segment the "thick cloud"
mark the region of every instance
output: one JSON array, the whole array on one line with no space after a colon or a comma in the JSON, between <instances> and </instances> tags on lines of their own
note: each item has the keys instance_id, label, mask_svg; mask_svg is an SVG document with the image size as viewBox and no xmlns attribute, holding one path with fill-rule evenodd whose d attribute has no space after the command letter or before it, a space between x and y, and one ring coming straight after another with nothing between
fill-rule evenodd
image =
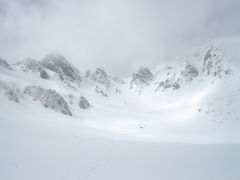
<instances>
[{"instance_id":1,"label":"thick cloud","mask_svg":"<svg viewBox=\"0 0 240 180\"><path fill-rule=\"evenodd\" d=\"M178 55L196 46L218 37L234 35L240 33L240 24L238 23L240 15L239 7L240 3L238 0L181 0L171 0L167 1L163 0L69 0L0 0L0 56L12 62L16 61L29 56L38 59L42 58L46 53L53 51L57 51L63 54L73 63L83 70L99 66L104 68L113 73L121 75L127 75L134 69L141 64L150 66L167 56Z\"/></svg>"}]
</instances>

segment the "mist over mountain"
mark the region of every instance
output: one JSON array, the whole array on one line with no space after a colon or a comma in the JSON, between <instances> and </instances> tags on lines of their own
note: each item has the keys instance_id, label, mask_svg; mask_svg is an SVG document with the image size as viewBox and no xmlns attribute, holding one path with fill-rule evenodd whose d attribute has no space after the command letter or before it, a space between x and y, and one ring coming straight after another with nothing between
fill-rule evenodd
<instances>
[{"instance_id":1,"label":"mist over mountain","mask_svg":"<svg viewBox=\"0 0 240 180\"><path fill-rule=\"evenodd\" d=\"M134 113L138 114L136 121L142 124L141 121L145 124L149 123L147 120L139 120L146 116L154 109L159 109L155 116L166 114L160 122L156 120L153 124L175 121L180 117L172 117L169 111L187 113L185 117L183 116L181 121L190 121L198 124L197 118L209 119L204 124L195 125L197 129L203 126L206 134L206 128L212 128L209 122L222 124L223 129L234 134L239 132L235 130L224 127L234 123L238 128L238 119L240 115L236 110L238 105L238 96L239 66L238 62L239 54L234 51L240 47L240 38L236 36L235 38L226 38L213 41L196 49L180 58L176 58L169 63L159 64L152 68L148 68L143 66L135 70L130 77L126 78L118 77L112 74L107 73L104 69L98 68L91 70L83 71L72 64L60 53L52 53L48 54L40 61L29 58L10 64L5 60L1 59L0 63L1 73L1 89L3 97L15 102L21 106L25 104L39 104L48 109L54 110L73 117L83 116L88 119L98 119L98 117L91 117L91 114L104 114L105 117L110 118L107 112L116 111L120 105L122 110L131 111L130 116L135 119ZM225 138L234 142L238 142L238 138L230 135ZM225 139L215 139L210 141L221 141L225 142ZM213 128L210 132L218 131ZM136 123L135 128L139 128ZM193 133L190 137L194 137ZM118 117L121 117L120 112Z\"/></svg>"},{"instance_id":2,"label":"mist over mountain","mask_svg":"<svg viewBox=\"0 0 240 180\"><path fill-rule=\"evenodd\" d=\"M151 1L123 0L119 1L105 0L0 0L0 180L239 180L240 158L240 46L239 1L235 0L187 0Z\"/></svg>"},{"instance_id":3,"label":"mist over mountain","mask_svg":"<svg viewBox=\"0 0 240 180\"><path fill-rule=\"evenodd\" d=\"M68 60L78 68L83 70L92 69L100 67L113 74L120 76L130 76L133 71L142 65L151 68L160 63L169 57L181 56L185 54L193 48L205 44L214 39L221 37L235 36L240 30L240 26L238 22L240 1L234 0L205 0L199 1L185 0L180 2L176 0L166 1L161 0L139 1L134 0L112 1L108 0L100 1L95 0L91 1L65 0L58 1L56 0L0 0L0 42L0 51L1 57L7 59L11 63L18 61L27 57L31 57L38 60L50 52L54 51L62 53Z\"/></svg>"}]
</instances>

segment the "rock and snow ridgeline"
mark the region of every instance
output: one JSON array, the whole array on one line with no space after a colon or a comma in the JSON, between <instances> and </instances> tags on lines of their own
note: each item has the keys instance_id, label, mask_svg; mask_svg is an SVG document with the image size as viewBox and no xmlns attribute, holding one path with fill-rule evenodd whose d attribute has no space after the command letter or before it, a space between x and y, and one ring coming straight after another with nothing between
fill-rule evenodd
<instances>
[{"instance_id":1,"label":"rock and snow ridgeline","mask_svg":"<svg viewBox=\"0 0 240 180\"><path fill-rule=\"evenodd\" d=\"M180 88L185 84L192 81L197 78L208 78L208 76L212 76L218 78L222 76L231 74L231 70L224 67L224 58L221 53L221 51L212 44L211 44L195 52L188 57L183 58L180 66L176 68L169 66L162 69L158 69L154 71L151 71L145 67L141 67L137 72L133 74L133 77L130 84L130 89L137 89L140 93L144 87L154 84L153 88L155 92L162 90L163 91L169 89L176 90Z\"/></svg>"},{"instance_id":2,"label":"rock and snow ridgeline","mask_svg":"<svg viewBox=\"0 0 240 180\"><path fill-rule=\"evenodd\" d=\"M123 80L115 76L107 74L103 69L98 68L94 71L88 70L84 76L81 76L79 70L66 60L64 56L56 53L48 54L46 57L39 61L29 58L23 60L11 65L8 64L6 60L0 59L0 67L7 71L24 73L28 72L38 74L39 78L45 81L52 81L66 85L65 87L70 89L77 93L78 89L80 89L86 85L90 89L96 93L104 97L112 96L110 94L121 94L122 90L126 91L126 88L121 88L128 86L127 90L135 90L140 94L144 89L146 87L152 87L152 94L169 90L177 90L197 79L206 79L211 76L217 79L225 75L230 75L232 70L224 67L224 58L221 51L212 44L210 44L196 51L183 59L178 67L167 66L160 69L151 70L145 67L140 67L133 75L129 83L124 82ZM77 96L70 96L73 98L66 98L67 94L61 94L57 89L51 88L45 88L37 85L31 84L23 88L10 87L12 86L0 78L1 82L0 87L8 98L8 99L20 103L22 98L24 98L28 95L35 101L39 101L45 107L71 116L72 114L70 106L73 104L73 99ZM79 94L77 94L79 108L84 109L90 108L90 104L86 97Z\"/></svg>"},{"instance_id":3,"label":"rock and snow ridgeline","mask_svg":"<svg viewBox=\"0 0 240 180\"><path fill-rule=\"evenodd\" d=\"M56 83L63 83L67 89L68 88L77 93L77 91L81 86L82 84L87 83L96 93L102 95L100 96L108 97L114 87L113 83L114 84L124 84L124 81L117 77L108 74L102 69L98 68L93 72L89 70L87 71L85 76L81 77L79 70L66 60L64 56L56 53L48 54L43 60L39 61L35 60L31 58L27 58L12 65L9 65L6 60L0 59L0 67L5 70L10 71L14 74L16 72L23 74L28 73L32 73L38 76L38 81L46 80L53 81ZM1 81L0 87L4 92L8 99L17 102L21 102L21 98L25 98L26 95L30 96L35 101L37 100L41 102L44 107L60 112L67 115L72 115L72 112L70 110L69 105L73 104L74 98L79 99L78 104L81 109L87 109L91 106L87 99L83 96L79 94L77 97L70 94L67 98L62 95L55 90L54 87L50 89L39 86L31 85L21 89L16 89L15 87L11 87L11 83ZM117 92L121 91L115 88Z\"/></svg>"}]
</instances>

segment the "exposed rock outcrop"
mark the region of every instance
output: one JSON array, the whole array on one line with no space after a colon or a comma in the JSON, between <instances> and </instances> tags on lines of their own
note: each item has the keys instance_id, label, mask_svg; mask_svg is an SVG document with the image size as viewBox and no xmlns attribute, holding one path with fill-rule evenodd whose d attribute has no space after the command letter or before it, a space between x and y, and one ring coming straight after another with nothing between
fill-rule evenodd
<instances>
[{"instance_id":1,"label":"exposed rock outcrop","mask_svg":"<svg viewBox=\"0 0 240 180\"><path fill-rule=\"evenodd\" d=\"M25 88L24 93L32 97L34 99L32 100L37 100L41 102L44 107L47 108L60 112L67 115L71 116L72 114L67 103L61 95L59 94L54 90L48 89L44 89L38 86L29 86Z\"/></svg>"},{"instance_id":2,"label":"exposed rock outcrop","mask_svg":"<svg viewBox=\"0 0 240 180\"><path fill-rule=\"evenodd\" d=\"M88 101L85 97L81 96L79 102L79 107L82 109L88 109L90 107L90 103Z\"/></svg>"},{"instance_id":3,"label":"exposed rock outcrop","mask_svg":"<svg viewBox=\"0 0 240 180\"><path fill-rule=\"evenodd\" d=\"M215 76L220 76L223 71L223 58L219 50L212 44L207 48L207 49L205 54L203 58L203 64L202 71L206 74L208 75L213 74Z\"/></svg>"},{"instance_id":4,"label":"exposed rock outcrop","mask_svg":"<svg viewBox=\"0 0 240 180\"><path fill-rule=\"evenodd\" d=\"M13 65L18 67L25 72L30 71L37 71L39 66L39 62L37 60L30 58L26 58L21 61L19 61Z\"/></svg>"},{"instance_id":5,"label":"exposed rock outcrop","mask_svg":"<svg viewBox=\"0 0 240 180\"><path fill-rule=\"evenodd\" d=\"M172 90L176 90L180 88L181 88L181 86L178 78L176 81L174 78L167 78L165 81L157 82L154 84L158 87L156 87L155 92L156 92L160 90L164 90L169 89L171 88Z\"/></svg>"},{"instance_id":6,"label":"exposed rock outcrop","mask_svg":"<svg viewBox=\"0 0 240 180\"><path fill-rule=\"evenodd\" d=\"M10 101L15 101L13 102L19 103L20 102L19 99L19 95L15 90L9 89L7 90L5 90L7 91L3 94L7 96Z\"/></svg>"},{"instance_id":7,"label":"exposed rock outcrop","mask_svg":"<svg viewBox=\"0 0 240 180\"><path fill-rule=\"evenodd\" d=\"M14 66L19 68L23 71L26 72L30 71L35 72L39 72L41 78L45 79L49 79L49 76L46 69L40 64L40 62L34 59L30 58L27 58L14 64Z\"/></svg>"},{"instance_id":8,"label":"exposed rock outcrop","mask_svg":"<svg viewBox=\"0 0 240 180\"><path fill-rule=\"evenodd\" d=\"M152 72L147 68L142 67L135 73L133 73L133 75L132 79L130 83L130 89L134 88L135 87L139 88L140 89L144 87L144 86L148 86L151 82L152 81L154 80L154 76Z\"/></svg>"},{"instance_id":9,"label":"exposed rock outcrop","mask_svg":"<svg viewBox=\"0 0 240 180\"><path fill-rule=\"evenodd\" d=\"M124 84L124 81L119 78L115 76L112 76L106 73L103 69L99 68L96 68L96 70L92 72L91 70L87 70L85 75L84 78L88 83L89 84L91 84L91 86L95 87L95 92L100 95L106 97L112 92L116 89L116 85L119 84Z\"/></svg>"},{"instance_id":10,"label":"exposed rock outcrop","mask_svg":"<svg viewBox=\"0 0 240 180\"><path fill-rule=\"evenodd\" d=\"M81 80L81 77L77 68L67 61L65 57L57 53L50 53L52 54L48 54L40 63L42 66L54 72L58 75L59 79L63 81L78 82L82 81Z\"/></svg>"},{"instance_id":11,"label":"exposed rock outcrop","mask_svg":"<svg viewBox=\"0 0 240 180\"><path fill-rule=\"evenodd\" d=\"M109 88L111 84L110 81L109 77L106 72L102 69L101 68L97 68L94 72L91 72L89 69L86 73L85 77L88 78L89 78L95 83L104 85L107 88Z\"/></svg>"},{"instance_id":12,"label":"exposed rock outcrop","mask_svg":"<svg viewBox=\"0 0 240 180\"><path fill-rule=\"evenodd\" d=\"M184 66L182 71L181 72L181 77L182 75L185 79L185 80L189 81L194 80L192 79L196 77L200 74L199 73L196 67L188 63L187 62Z\"/></svg>"},{"instance_id":13,"label":"exposed rock outcrop","mask_svg":"<svg viewBox=\"0 0 240 180\"><path fill-rule=\"evenodd\" d=\"M14 101L14 102L18 103L20 102L20 98L23 98L23 94L22 93L19 89L12 88L5 83L1 81L0 82L0 90L1 88L4 92L4 95L7 96L10 101Z\"/></svg>"},{"instance_id":14,"label":"exposed rock outcrop","mask_svg":"<svg viewBox=\"0 0 240 180\"><path fill-rule=\"evenodd\" d=\"M100 88L98 88L100 87L96 85L95 90L96 93L102 95L100 96L108 97L107 93L105 92L103 92L105 91Z\"/></svg>"},{"instance_id":15,"label":"exposed rock outcrop","mask_svg":"<svg viewBox=\"0 0 240 180\"><path fill-rule=\"evenodd\" d=\"M41 78L44 79L49 79L49 75L48 74L44 69L39 67L40 75Z\"/></svg>"}]
</instances>

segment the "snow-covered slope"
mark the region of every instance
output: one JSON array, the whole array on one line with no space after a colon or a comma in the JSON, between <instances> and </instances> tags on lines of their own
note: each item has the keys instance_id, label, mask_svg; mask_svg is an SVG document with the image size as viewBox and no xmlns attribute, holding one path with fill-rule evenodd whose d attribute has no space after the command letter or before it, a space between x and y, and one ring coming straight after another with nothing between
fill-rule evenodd
<instances>
[{"instance_id":1,"label":"snow-covered slope","mask_svg":"<svg viewBox=\"0 0 240 180\"><path fill-rule=\"evenodd\" d=\"M11 66L5 61L1 61L1 96L17 102L19 107L27 104L34 106L41 104L45 107L75 117L82 117L81 121L88 127L110 132L125 136L144 138L160 141L207 142L219 143L224 142L240 142L238 129L240 126L240 113L238 110L240 99L240 75L239 66L233 50L240 46L239 40L223 39L208 44L194 50L183 58L177 59L176 63L172 63L167 66L158 66L153 70L142 67L134 74L132 78L128 78L124 81L112 75L107 74L103 69L99 68L93 71L88 70L85 75L81 75L80 71L66 60L62 55L56 53L47 55L43 60L39 61L29 58L19 62Z\"/></svg>"},{"instance_id":2,"label":"snow-covered slope","mask_svg":"<svg viewBox=\"0 0 240 180\"><path fill-rule=\"evenodd\" d=\"M0 179L164 179L168 180L187 179L231 179L235 180L240 176L238 171L240 166L238 157L240 138L240 113L239 109L240 101L240 38L230 38L215 41L194 50L184 57L176 59L176 62L166 65L159 64L154 70L143 67L133 73L133 77L122 79L109 74L100 68L87 71L85 75L61 55L55 53L47 55L44 59L39 61L29 58L11 65L0 58L0 146L2 150L0 168L4 170L0 174ZM185 162L184 166L179 162Z\"/></svg>"}]
</instances>

